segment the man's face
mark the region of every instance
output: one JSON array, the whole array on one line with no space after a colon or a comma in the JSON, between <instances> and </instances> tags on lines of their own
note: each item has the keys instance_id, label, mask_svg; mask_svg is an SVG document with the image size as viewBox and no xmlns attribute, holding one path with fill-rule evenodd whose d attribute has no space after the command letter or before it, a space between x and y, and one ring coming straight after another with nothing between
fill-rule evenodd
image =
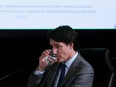
<instances>
[{"instance_id":1,"label":"man's face","mask_svg":"<svg viewBox=\"0 0 116 87\"><path fill-rule=\"evenodd\" d=\"M57 55L57 62L64 62L68 60L70 58L72 46L70 44L68 45L62 42L57 42L51 39L50 40L50 44L52 47L52 49L53 53Z\"/></svg>"}]
</instances>

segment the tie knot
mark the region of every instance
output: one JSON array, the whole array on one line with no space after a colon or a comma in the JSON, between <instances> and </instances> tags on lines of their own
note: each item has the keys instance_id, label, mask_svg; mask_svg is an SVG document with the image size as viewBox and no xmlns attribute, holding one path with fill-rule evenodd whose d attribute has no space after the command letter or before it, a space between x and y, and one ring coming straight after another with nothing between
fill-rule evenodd
<instances>
[{"instance_id":1,"label":"tie knot","mask_svg":"<svg viewBox=\"0 0 116 87\"><path fill-rule=\"evenodd\" d=\"M66 65L65 63L61 63L61 69L65 69Z\"/></svg>"}]
</instances>

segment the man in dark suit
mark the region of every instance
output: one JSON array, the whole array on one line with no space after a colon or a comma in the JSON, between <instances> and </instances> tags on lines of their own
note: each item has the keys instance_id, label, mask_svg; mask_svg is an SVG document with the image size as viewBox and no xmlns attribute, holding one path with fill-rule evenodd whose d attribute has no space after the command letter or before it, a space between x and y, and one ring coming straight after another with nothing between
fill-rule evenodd
<instances>
[{"instance_id":1,"label":"man in dark suit","mask_svg":"<svg viewBox=\"0 0 116 87\"><path fill-rule=\"evenodd\" d=\"M52 52L56 57L56 59L52 59L49 57L51 52L50 48L42 52L41 56L39 58L39 64L36 70L30 75L27 85L27 87L92 87L94 76L94 71L91 65L79 54L78 49L78 45L77 32L76 32L69 26L67 26L63 25L65 26L60 26L55 29L49 31L48 33L48 37L50 41L50 45L52 46ZM62 80L59 86L57 85L59 84L60 76L63 71L64 73L64 78L62 78ZM61 64L65 65L65 66L61 71ZM62 75L61 77L63 77L63 73Z\"/></svg>"}]
</instances>

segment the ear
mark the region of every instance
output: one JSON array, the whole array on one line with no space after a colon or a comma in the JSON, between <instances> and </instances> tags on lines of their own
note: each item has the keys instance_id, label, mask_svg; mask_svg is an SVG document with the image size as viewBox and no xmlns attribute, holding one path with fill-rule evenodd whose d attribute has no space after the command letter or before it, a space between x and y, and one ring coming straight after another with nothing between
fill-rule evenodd
<instances>
[{"instance_id":1,"label":"ear","mask_svg":"<svg viewBox=\"0 0 116 87\"><path fill-rule=\"evenodd\" d=\"M69 45L71 50L72 48L73 50L74 44L74 43L70 43Z\"/></svg>"}]
</instances>

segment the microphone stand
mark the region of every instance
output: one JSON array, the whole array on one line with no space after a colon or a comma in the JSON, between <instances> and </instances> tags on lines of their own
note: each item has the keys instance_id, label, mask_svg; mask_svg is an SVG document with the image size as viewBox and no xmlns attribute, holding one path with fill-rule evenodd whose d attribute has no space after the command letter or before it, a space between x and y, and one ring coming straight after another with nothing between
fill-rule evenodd
<instances>
[{"instance_id":1,"label":"microphone stand","mask_svg":"<svg viewBox=\"0 0 116 87\"><path fill-rule=\"evenodd\" d=\"M23 70L19 70L12 72L6 75L1 78L0 77L0 81L6 79L8 77L9 77L14 74L21 72Z\"/></svg>"}]
</instances>

